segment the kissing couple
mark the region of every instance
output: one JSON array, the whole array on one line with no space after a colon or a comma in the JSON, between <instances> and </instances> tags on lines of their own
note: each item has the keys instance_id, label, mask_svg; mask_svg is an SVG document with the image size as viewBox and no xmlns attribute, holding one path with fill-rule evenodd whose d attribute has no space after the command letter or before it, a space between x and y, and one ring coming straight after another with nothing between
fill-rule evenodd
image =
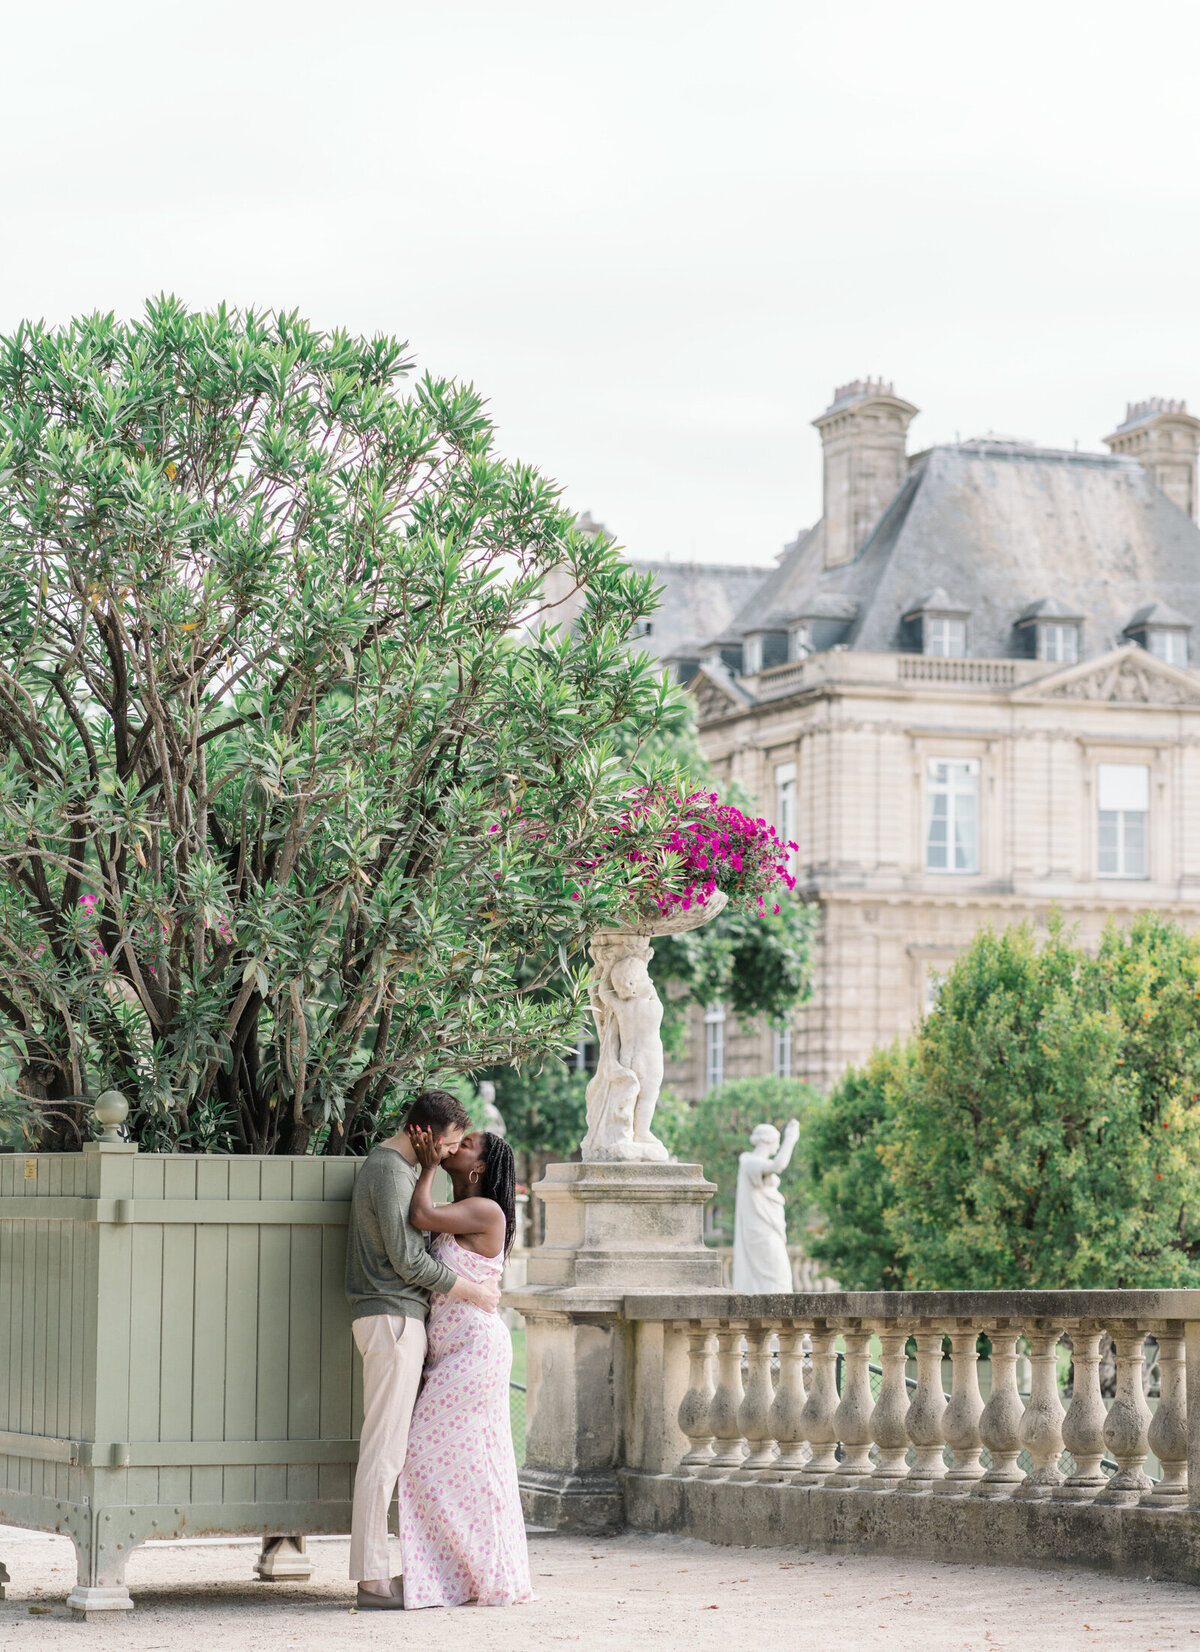
<instances>
[{"instance_id":1,"label":"kissing couple","mask_svg":"<svg viewBox=\"0 0 1200 1652\"><path fill-rule=\"evenodd\" d=\"M371 1150L357 1178L350 1213L345 1277L355 1341L363 1360L364 1417L353 1497L350 1561L359 1610L518 1604L533 1599L509 1414L510 1333L498 1314L501 1272L515 1233L515 1171L512 1151L501 1136L470 1130L470 1117L457 1098L443 1090L424 1090L416 1097L400 1131ZM391 1577L387 1514L394 1489L398 1496L402 1576ZM451 1177L453 1204L433 1205L433 1174L440 1165Z\"/></svg>"}]
</instances>

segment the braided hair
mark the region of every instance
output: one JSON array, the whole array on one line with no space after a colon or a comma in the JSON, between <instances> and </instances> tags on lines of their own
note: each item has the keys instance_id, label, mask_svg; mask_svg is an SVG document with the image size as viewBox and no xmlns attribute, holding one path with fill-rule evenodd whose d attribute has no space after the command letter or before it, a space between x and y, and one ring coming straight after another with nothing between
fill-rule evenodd
<instances>
[{"instance_id":1,"label":"braided hair","mask_svg":"<svg viewBox=\"0 0 1200 1652\"><path fill-rule=\"evenodd\" d=\"M503 1255L507 1257L516 1236L516 1193L515 1160L513 1151L504 1138L489 1131L482 1134L483 1177L480 1194L498 1204L503 1211L506 1231Z\"/></svg>"}]
</instances>

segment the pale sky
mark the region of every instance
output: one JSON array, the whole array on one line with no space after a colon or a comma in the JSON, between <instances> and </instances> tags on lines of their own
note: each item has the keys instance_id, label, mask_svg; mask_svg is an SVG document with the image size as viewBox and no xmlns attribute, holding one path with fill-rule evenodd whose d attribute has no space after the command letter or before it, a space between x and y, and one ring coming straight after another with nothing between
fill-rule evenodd
<instances>
[{"instance_id":1,"label":"pale sky","mask_svg":"<svg viewBox=\"0 0 1200 1652\"><path fill-rule=\"evenodd\" d=\"M1002 8L945 0L794 0L789 5L665 0L344 1L340 4L41 0L7 12L0 330L29 315L56 321L96 307L134 315L147 294L171 289L189 302L297 306L317 324L407 337L423 368L472 379L489 398L505 453L536 463L637 555L765 563L820 510L820 443L809 423L846 379L881 374L924 411L910 431L911 448L991 431L1095 450L1134 398L1183 395L1200 412L1199 10L1192 1L1012 0Z\"/></svg>"}]
</instances>

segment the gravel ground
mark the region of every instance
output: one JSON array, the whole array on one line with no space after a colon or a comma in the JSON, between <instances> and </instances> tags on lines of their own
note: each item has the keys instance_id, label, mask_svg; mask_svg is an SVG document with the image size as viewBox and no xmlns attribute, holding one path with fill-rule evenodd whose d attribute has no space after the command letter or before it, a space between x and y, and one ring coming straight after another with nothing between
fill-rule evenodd
<instances>
[{"instance_id":1,"label":"gravel ground","mask_svg":"<svg viewBox=\"0 0 1200 1652\"><path fill-rule=\"evenodd\" d=\"M1141 1652L1200 1647L1200 1593L1179 1585L1000 1567L940 1565L875 1557L834 1558L787 1550L726 1549L689 1540L636 1535L588 1540L534 1534L530 1547L538 1601L517 1609L355 1614L346 1577L347 1540L313 1541L314 1577L305 1584L260 1584L250 1573L256 1547L219 1542L147 1545L134 1554L127 1577L137 1610L88 1625L74 1622L63 1603L75 1576L69 1541L0 1528L0 1556L12 1575L7 1601L0 1603L0 1648L125 1648L130 1652L292 1652L341 1652L345 1648L413 1646L424 1652L519 1652L559 1643L636 1652L645 1644L691 1652L730 1652L731 1640L759 1651L830 1647L895 1650L898 1637L926 1652L989 1652L1004 1647L1073 1649L1093 1646Z\"/></svg>"}]
</instances>

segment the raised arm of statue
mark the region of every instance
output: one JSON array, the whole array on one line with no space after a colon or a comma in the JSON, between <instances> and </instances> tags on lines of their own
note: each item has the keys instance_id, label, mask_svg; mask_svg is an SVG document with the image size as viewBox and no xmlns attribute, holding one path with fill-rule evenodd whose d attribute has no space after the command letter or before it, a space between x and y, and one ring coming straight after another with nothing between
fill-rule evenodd
<instances>
[{"instance_id":1,"label":"raised arm of statue","mask_svg":"<svg viewBox=\"0 0 1200 1652\"><path fill-rule=\"evenodd\" d=\"M764 1167L764 1172L782 1175L788 1168L801 1129L798 1120L792 1119L786 1125L778 1152Z\"/></svg>"}]
</instances>

